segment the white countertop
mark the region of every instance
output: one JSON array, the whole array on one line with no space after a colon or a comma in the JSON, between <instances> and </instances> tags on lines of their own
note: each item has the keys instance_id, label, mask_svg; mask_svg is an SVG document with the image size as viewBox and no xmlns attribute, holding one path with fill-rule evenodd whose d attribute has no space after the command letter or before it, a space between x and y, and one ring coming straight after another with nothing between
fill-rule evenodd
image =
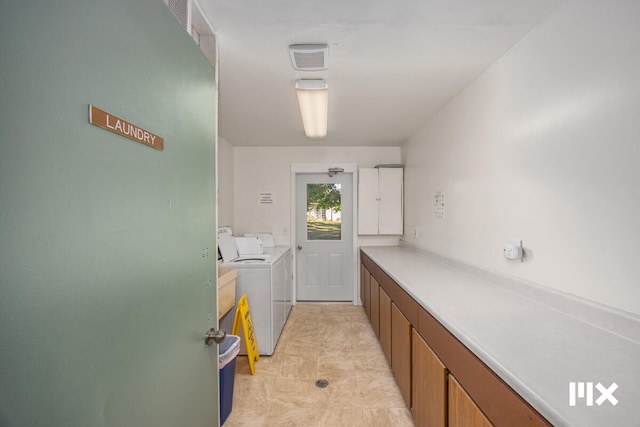
<instances>
[{"instance_id":1,"label":"white countertop","mask_svg":"<svg viewBox=\"0 0 640 427\"><path fill-rule=\"evenodd\" d=\"M544 288L528 289L526 285L514 282L512 287L504 277L491 280L492 274L474 274L475 270L407 245L400 246L366 247L360 248L422 306L549 421L557 426L640 426L640 317L591 304L550 290L546 296ZM593 406L587 406L584 398L576 400L576 406L569 406L569 382L593 382ZM614 382L619 386L611 395L619 402L614 406L606 399L600 406L595 402L601 395L596 386L599 382L607 390Z\"/></svg>"}]
</instances>

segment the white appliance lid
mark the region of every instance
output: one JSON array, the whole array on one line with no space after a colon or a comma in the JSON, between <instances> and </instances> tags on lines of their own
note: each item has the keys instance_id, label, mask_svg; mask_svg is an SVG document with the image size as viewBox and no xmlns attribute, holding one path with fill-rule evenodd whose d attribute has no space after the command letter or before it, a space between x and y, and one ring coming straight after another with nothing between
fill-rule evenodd
<instances>
[{"instance_id":1,"label":"white appliance lid","mask_svg":"<svg viewBox=\"0 0 640 427\"><path fill-rule=\"evenodd\" d=\"M230 226L219 226L217 232L218 236L224 234L231 236L233 235L233 232Z\"/></svg>"},{"instance_id":2,"label":"white appliance lid","mask_svg":"<svg viewBox=\"0 0 640 427\"><path fill-rule=\"evenodd\" d=\"M262 242L264 247L266 248L270 248L275 246L275 242L272 233L266 232L250 232L243 235L246 237L258 237Z\"/></svg>"},{"instance_id":3,"label":"white appliance lid","mask_svg":"<svg viewBox=\"0 0 640 427\"><path fill-rule=\"evenodd\" d=\"M229 262L235 259L239 256L237 247L234 238L230 235L222 233L218 235L218 243L223 262Z\"/></svg>"},{"instance_id":4,"label":"white appliance lid","mask_svg":"<svg viewBox=\"0 0 640 427\"><path fill-rule=\"evenodd\" d=\"M263 244L262 240L257 237L234 237L236 245L239 255L258 255L264 252L263 248Z\"/></svg>"}]
</instances>

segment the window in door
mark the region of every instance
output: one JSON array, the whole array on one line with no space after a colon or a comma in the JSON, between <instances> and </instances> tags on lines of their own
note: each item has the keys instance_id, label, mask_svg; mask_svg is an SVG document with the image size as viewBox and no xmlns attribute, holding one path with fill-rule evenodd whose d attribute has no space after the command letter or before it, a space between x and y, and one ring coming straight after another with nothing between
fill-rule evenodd
<instances>
[{"instance_id":1,"label":"window in door","mask_svg":"<svg viewBox=\"0 0 640 427\"><path fill-rule=\"evenodd\" d=\"M308 241L328 240L342 240L342 234L341 208L342 194L341 183L307 183L307 218L306 222L307 238Z\"/></svg>"}]
</instances>

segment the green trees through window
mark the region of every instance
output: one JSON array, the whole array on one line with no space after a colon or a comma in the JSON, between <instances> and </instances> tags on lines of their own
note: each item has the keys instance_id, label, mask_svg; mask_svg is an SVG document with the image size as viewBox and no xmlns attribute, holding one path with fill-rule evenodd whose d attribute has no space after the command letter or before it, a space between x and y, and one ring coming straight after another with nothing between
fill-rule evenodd
<instances>
[{"instance_id":1,"label":"green trees through window","mask_svg":"<svg viewBox=\"0 0 640 427\"><path fill-rule=\"evenodd\" d=\"M307 240L341 240L341 184L307 184Z\"/></svg>"}]
</instances>

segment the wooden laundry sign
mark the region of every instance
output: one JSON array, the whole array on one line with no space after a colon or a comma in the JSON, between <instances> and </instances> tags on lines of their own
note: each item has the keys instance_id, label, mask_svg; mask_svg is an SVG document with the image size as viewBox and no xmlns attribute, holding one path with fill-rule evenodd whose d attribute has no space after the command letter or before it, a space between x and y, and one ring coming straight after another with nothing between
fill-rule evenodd
<instances>
[{"instance_id":1,"label":"wooden laundry sign","mask_svg":"<svg viewBox=\"0 0 640 427\"><path fill-rule=\"evenodd\" d=\"M255 374L255 368L254 361L259 360L259 352L248 304L246 294L244 294L238 302L233 325L232 334L237 335L240 323L242 323L244 335L244 340L246 348L251 371L252 374Z\"/></svg>"},{"instance_id":2,"label":"wooden laundry sign","mask_svg":"<svg viewBox=\"0 0 640 427\"><path fill-rule=\"evenodd\" d=\"M162 151L164 148L164 142L163 138L120 118L104 111L92 105L89 105L89 123L93 124L104 129L133 140L140 143L147 145Z\"/></svg>"}]
</instances>

